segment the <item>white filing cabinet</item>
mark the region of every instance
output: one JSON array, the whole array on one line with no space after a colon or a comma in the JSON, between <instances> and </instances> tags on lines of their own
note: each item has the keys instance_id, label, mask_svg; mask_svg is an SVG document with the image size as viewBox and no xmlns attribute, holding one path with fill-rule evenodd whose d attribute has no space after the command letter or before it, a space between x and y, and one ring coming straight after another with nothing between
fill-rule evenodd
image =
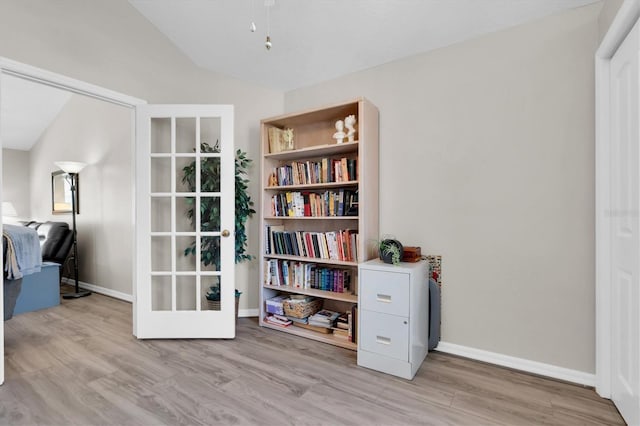
<instances>
[{"instance_id":1,"label":"white filing cabinet","mask_svg":"<svg viewBox=\"0 0 640 426\"><path fill-rule=\"evenodd\" d=\"M415 263L401 263L396 266L387 264L377 259L359 265L359 280L358 313L359 335L357 357L358 365L401 377L412 380L428 352L429 307L428 266L426 260Z\"/></svg>"}]
</instances>

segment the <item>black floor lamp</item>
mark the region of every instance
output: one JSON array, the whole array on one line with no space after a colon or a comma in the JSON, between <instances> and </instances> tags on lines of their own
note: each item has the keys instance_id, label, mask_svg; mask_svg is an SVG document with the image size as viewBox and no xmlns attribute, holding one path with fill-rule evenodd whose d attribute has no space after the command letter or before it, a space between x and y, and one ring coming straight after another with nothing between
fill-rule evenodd
<instances>
[{"instance_id":1,"label":"black floor lamp","mask_svg":"<svg viewBox=\"0 0 640 426\"><path fill-rule=\"evenodd\" d=\"M78 173L87 165L84 163L63 161L65 162L55 162L55 165L68 174L70 179L71 200L73 231L73 254L74 268L75 290L73 293L64 293L62 298L67 299L83 297L90 295L92 292L85 290L80 290L79 285L79 280L78 276L79 272L78 262L77 243L76 216L76 203L77 179Z\"/></svg>"}]
</instances>

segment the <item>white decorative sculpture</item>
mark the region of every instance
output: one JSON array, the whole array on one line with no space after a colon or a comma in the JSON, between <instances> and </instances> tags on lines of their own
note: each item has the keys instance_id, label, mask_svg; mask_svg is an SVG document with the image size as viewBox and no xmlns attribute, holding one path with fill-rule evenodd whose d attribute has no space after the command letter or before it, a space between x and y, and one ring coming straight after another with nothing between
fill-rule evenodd
<instances>
[{"instance_id":1,"label":"white decorative sculpture","mask_svg":"<svg viewBox=\"0 0 640 426\"><path fill-rule=\"evenodd\" d=\"M282 150L293 150L294 148L293 129L287 128L288 129L284 129L283 133L284 149Z\"/></svg>"},{"instance_id":2,"label":"white decorative sculpture","mask_svg":"<svg viewBox=\"0 0 640 426\"><path fill-rule=\"evenodd\" d=\"M334 133L333 138L337 140L335 141L339 144L344 142L343 141L346 136L345 132L344 131L344 123L341 119L335 122L335 127L337 131Z\"/></svg>"},{"instance_id":3,"label":"white decorative sculpture","mask_svg":"<svg viewBox=\"0 0 640 426\"><path fill-rule=\"evenodd\" d=\"M355 129L356 119L355 115L350 115L345 118L344 123L347 129L347 132L348 142L354 142L356 130Z\"/></svg>"}]
</instances>

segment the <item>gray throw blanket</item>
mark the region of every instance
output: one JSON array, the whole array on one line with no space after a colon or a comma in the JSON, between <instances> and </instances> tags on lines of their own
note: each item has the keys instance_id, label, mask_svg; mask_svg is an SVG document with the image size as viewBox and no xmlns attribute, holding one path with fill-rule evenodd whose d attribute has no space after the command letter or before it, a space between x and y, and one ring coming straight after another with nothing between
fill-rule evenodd
<instances>
[{"instance_id":1,"label":"gray throw blanket","mask_svg":"<svg viewBox=\"0 0 640 426\"><path fill-rule=\"evenodd\" d=\"M10 225L5 224L3 227L3 235L7 240L7 248L4 271L6 272L6 277L11 280L21 278L25 275L41 272L42 260L41 249L37 232L33 229L22 226Z\"/></svg>"}]
</instances>

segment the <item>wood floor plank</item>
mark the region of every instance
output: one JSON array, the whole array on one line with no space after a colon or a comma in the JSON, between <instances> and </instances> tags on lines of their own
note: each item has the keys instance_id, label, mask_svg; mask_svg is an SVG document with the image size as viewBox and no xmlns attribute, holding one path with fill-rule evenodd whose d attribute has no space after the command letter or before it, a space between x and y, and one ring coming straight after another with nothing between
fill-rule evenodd
<instances>
[{"instance_id":1,"label":"wood floor plank","mask_svg":"<svg viewBox=\"0 0 640 426\"><path fill-rule=\"evenodd\" d=\"M132 336L130 304L97 294L86 298L62 301L60 306L16 316L5 324L5 384L0 387L0 424L23 425L245 425L262 424L295 425L509 425L548 424L557 425L624 424L611 402L601 398L591 389L436 352L431 352L414 379L410 381L357 366L355 352L258 326L255 319L239 318L235 340L137 340Z\"/></svg>"},{"instance_id":2,"label":"wood floor plank","mask_svg":"<svg viewBox=\"0 0 640 426\"><path fill-rule=\"evenodd\" d=\"M182 424L182 419L178 417L169 409L165 405L164 399L159 396L155 389L156 384L139 383L134 380L126 373L120 371L93 381L87 386L103 397L113 407L117 407L127 414L126 418L120 423L125 424Z\"/></svg>"}]
</instances>

